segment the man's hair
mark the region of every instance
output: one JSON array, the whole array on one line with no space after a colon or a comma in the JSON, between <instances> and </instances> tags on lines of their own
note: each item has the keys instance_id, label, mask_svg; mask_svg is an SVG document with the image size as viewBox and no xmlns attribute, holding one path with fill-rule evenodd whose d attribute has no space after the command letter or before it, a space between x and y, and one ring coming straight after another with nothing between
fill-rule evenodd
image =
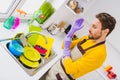
<instances>
[{"instance_id":1,"label":"man's hair","mask_svg":"<svg viewBox=\"0 0 120 80\"><path fill-rule=\"evenodd\" d=\"M98 21L100 21L102 25L102 29L109 29L109 33L106 35L109 35L113 30L115 26L116 22L115 18L110 15L111 14L105 13L100 13L96 15L96 18L100 20Z\"/></svg>"}]
</instances>

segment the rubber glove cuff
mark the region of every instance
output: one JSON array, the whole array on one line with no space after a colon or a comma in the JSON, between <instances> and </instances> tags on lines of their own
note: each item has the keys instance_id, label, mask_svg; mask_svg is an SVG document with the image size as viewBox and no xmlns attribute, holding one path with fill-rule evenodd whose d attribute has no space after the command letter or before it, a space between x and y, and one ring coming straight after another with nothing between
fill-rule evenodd
<instances>
[{"instance_id":1,"label":"rubber glove cuff","mask_svg":"<svg viewBox=\"0 0 120 80\"><path fill-rule=\"evenodd\" d=\"M63 57L68 56L72 56L70 54L70 50L65 50L64 48L64 52Z\"/></svg>"}]
</instances>

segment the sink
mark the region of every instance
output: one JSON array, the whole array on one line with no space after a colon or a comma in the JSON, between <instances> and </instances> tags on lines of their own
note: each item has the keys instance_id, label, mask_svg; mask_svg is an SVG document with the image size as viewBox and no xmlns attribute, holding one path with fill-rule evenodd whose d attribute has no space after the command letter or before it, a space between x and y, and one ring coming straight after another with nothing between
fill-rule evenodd
<instances>
[{"instance_id":1,"label":"sink","mask_svg":"<svg viewBox=\"0 0 120 80\"><path fill-rule=\"evenodd\" d=\"M42 70L42 66L43 67L56 57L57 55L53 49L51 49L51 51L49 52L51 52L49 57L47 58L45 58L41 56L41 60L38 62L40 63L38 67L36 68L29 68L25 66L25 65L20 62L19 58L14 56L9 50L7 47L7 44L11 41L3 41L5 42L1 42L1 44L7 52L8 54L8 56L9 54L11 58L12 57L18 64L28 75L32 76L36 74L41 68Z\"/></svg>"}]
</instances>

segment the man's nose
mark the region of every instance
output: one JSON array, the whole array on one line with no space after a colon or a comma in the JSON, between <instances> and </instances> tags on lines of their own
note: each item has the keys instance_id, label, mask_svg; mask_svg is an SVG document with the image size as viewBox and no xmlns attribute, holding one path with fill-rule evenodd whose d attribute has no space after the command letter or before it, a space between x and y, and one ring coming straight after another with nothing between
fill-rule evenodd
<instances>
[{"instance_id":1,"label":"man's nose","mask_svg":"<svg viewBox=\"0 0 120 80\"><path fill-rule=\"evenodd\" d=\"M89 32L91 32L92 28L91 26L89 29Z\"/></svg>"}]
</instances>

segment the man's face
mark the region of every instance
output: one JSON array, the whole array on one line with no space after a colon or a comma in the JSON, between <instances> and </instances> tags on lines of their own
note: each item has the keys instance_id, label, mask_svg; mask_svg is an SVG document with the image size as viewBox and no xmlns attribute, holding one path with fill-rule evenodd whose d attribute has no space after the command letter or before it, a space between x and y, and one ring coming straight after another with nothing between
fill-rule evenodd
<instances>
[{"instance_id":1,"label":"man's face","mask_svg":"<svg viewBox=\"0 0 120 80\"><path fill-rule=\"evenodd\" d=\"M90 27L89 32L89 38L92 39L96 40L100 38L102 35L102 28L101 30L102 26L101 22L97 19L95 19Z\"/></svg>"}]
</instances>

